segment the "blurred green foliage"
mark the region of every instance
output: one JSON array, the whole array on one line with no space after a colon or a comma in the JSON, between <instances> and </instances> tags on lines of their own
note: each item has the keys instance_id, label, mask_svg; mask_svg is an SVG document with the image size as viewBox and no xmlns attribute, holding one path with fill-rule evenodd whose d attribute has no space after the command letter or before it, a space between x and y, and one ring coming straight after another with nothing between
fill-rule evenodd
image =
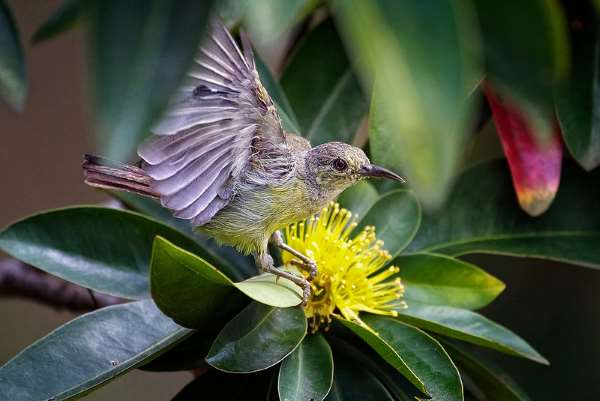
<instances>
[{"instance_id":1,"label":"blurred green foliage","mask_svg":"<svg viewBox=\"0 0 600 401\"><path fill-rule=\"evenodd\" d=\"M25 401L76 399L136 367L165 371L214 367L184 388L173 400L190 400L216 393L239 399L241 386L247 399L326 400L407 400L414 396L436 400L529 400L526 394L505 373L464 347L456 339L544 364L548 361L516 334L475 311L491 303L505 288L501 281L459 257L479 253L551 259L593 268L600 267L600 221L597 210L599 171L592 171L600 162L600 131L598 127L598 33L594 2L449 0L398 1L236 0L222 1L131 1L67 0L34 35L33 42L45 41L78 24L88 30L96 139L105 155L125 161L160 118L189 67L211 14L219 14L232 27L248 30L259 52L265 47L279 45L277 56L256 57L260 77L276 104L286 130L304 135L313 145L335 140L364 145L373 160L406 174L412 190L360 184L341 195L340 203L358 215L358 229L373 224L400 271L408 307L393 318L363 314L368 327L340 318L331 323L329 331L308 334L296 287L265 276L251 277L256 271L248 260L198 234L150 201L127 194L115 194L131 211L83 207L41 212L0 231L0 249L16 258L82 286L135 301L85 314L47 335L0 368L0 399ZM523 125L506 128L517 138L507 154L509 160L531 157L541 174L550 174L541 155L545 141L559 131L574 161L562 162L561 185L549 210L537 219L520 211L512 189L523 184L504 161L486 162L461 172L467 144L489 118L479 87L482 83L496 93ZM10 9L0 0L0 94L16 111L23 107L27 85L24 56ZM56 372L56 361L67 367Z\"/></svg>"}]
</instances>

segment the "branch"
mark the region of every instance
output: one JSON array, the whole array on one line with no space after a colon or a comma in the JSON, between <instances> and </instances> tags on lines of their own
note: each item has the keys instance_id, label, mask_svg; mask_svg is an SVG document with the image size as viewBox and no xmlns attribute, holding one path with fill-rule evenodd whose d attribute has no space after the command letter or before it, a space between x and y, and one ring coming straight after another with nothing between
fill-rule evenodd
<instances>
[{"instance_id":1,"label":"branch","mask_svg":"<svg viewBox=\"0 0 600 401\"><path fill-rule=\"evenodd\" d=\"M7 297L29 298L53 307L59 310L65 309L76 312L85 312L108 306L125 302L126 300L94 291L66 281L46 273L20 261L13 259L0 259L0 298Z\"/></svg>"}]
</instances>

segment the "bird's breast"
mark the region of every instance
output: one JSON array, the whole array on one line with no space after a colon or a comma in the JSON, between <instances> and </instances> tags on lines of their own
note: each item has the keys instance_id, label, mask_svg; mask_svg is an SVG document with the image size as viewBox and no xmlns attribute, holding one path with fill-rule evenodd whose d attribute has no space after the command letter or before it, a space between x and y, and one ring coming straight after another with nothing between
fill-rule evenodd
<instances>
[{"instance_id":1,"label":"bird's breast","mask_svg":"<svg viewBox=\"0 0 600 401\"><path fill-rule=\"evenodd\" d=\"M217 213L207 224L198 229L215 238L220 242L233 246L245 253L251 253L261 250L273 232L289 224L305 219L320 210L323 205L315 201L303 180L294 177L288 181L274 185L248 186L239 187L234 197L228 205Z\"/></svg>"}]
</instances>

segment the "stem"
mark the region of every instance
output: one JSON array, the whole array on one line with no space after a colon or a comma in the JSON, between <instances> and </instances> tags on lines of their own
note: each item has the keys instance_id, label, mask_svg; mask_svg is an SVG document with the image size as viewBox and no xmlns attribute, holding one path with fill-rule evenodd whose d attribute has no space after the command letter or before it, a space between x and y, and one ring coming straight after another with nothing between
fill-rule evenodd
<instances>
[{"instance_id":1,"label":"stem","mask_svg":"<svg viewBox=\"0 0 600 401\"><path fill-rule=\"evenodd\" d=\"M0 259L0 298L28 298L50 306L58 310L66 309L75 312L85 312L108 306L125 302L126 300L94 291L66 281L51 275L20 261L10 258Z\"/></svg>"}]
</instances>

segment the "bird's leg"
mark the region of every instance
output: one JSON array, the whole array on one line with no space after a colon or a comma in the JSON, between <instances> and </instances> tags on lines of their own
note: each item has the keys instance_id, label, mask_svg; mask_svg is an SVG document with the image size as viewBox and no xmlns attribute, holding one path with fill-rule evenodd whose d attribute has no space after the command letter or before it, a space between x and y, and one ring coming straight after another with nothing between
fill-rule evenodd
<instances>
[{"instance_id":1,"label":"bird's leg","mask_svg":"<svg viewBox=\"0 0 600 401\"><path fill-rule=\"evenodd\" d=\"M265 272L271 273L275 275L289 280L299 286L303 289L303 298L302 307L306 306L311 294L311 285L305 278L279 269L274 266L273 258L268 253L265 248L264 251L254 254L255 262L258 268Z\"/></svg>"},{"instance_id":2,"label":"bird's leg","mask_svg":"<svg viewBox=\"0 0 600 401\"><path fill-rule=\"evenodd\" d=\"M299 259L300 259L300 262L292 261L293 264L304 270L309 272L308 281L312 281L315 277L317 273L317 267L316 263L305 255L286 244L283 240L282 235L280 231L275 231L270 238L270 243L279 248L290 253Z\"/></svg>"}]
</instances>

